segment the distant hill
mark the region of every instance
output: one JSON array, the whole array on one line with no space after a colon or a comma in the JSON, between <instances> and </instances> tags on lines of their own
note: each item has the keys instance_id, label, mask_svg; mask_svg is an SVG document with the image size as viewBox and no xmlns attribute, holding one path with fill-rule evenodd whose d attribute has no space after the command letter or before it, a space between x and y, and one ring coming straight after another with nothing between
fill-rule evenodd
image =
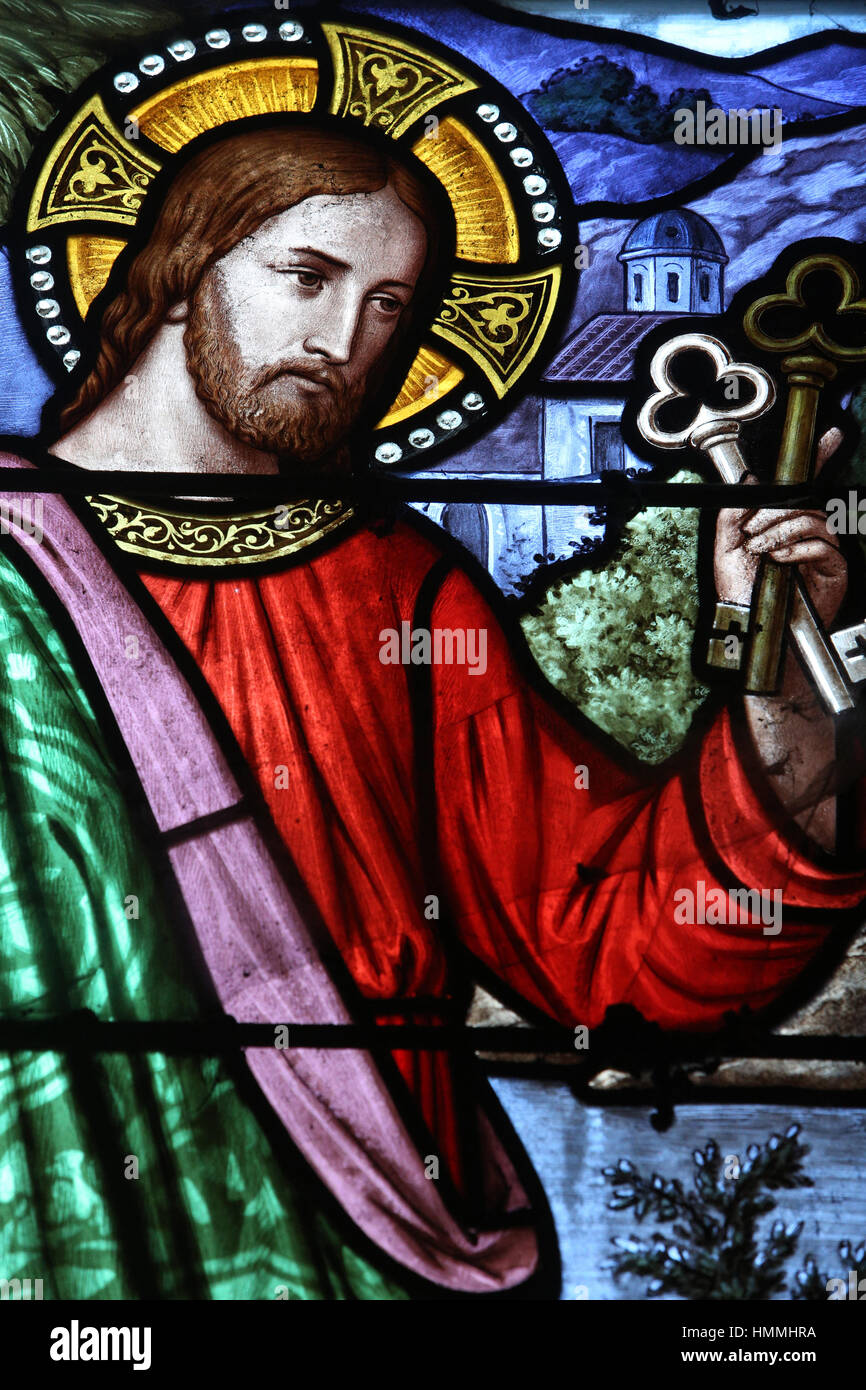
<instances>
[{"instance_id":1,"label":"distant hill","mask_svg":"<svg viewBox=\"0 0 866 1390\"><path fill-rule=\"evenodd\" d=\"M641 143L670 142L673 133L674 112L681 109L695 110L697 101L703 100L709 108L716 104L708 88L677 88L664 100L647 83L639 83L629 67L602 54L582 57L568 68L558 69L524 100L540 125L553 132L591 132L619 135Z\"/></svg>"}]
</instances>

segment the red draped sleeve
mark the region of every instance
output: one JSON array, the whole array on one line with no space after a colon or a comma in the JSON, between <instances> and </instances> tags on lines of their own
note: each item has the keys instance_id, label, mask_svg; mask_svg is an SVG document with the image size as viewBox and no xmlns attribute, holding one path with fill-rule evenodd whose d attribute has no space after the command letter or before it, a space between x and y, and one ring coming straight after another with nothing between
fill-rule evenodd
<instances>
[{"instance_id":1,"label":"red draped sleeve","mask_svg":"<svg viewBox=\"0 0 866 1390\"><path fill-rule=\"evenodd\" d=\"M864 879L805 852L799 836L787 834L785 817L761 798L735 744L730 715L722 714L674 775L640 776L620 765L589 726L575 729L523 676L487 603L463 573L451 571L433 602L431 628L486 630L487 662L483 675L462 664L432 667L432 752L440 865L460 940L517 994L563 1022L598 1025L610 1004L628 1003L668 1027L713 1027L731 1008L765 1006L794 979L825 941L833 910L855 905L864 895ZM676 919L684 888L695 895L696 913L713 889L781 890L781 931L765 934L763 918L726 910L736 921L682 923Z\"/></svg>"}]
</instances>

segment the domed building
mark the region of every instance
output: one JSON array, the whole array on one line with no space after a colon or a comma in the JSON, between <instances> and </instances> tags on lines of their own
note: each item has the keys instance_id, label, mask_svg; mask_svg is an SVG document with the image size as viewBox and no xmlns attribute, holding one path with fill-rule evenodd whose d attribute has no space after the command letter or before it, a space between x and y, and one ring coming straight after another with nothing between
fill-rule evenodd
<instances>
[{"instance_id":1,"label":"domed building","mask_svg":"<svg viewBox=\"0 0 866 1390\"><path fill-rule=\"evenodd\" d=\"M718 234L708 221L689 209L674 209L644 218L633 227L615 257L624 267L623 304L594 315L573 332L550 363L535 392L524 399L490 435L427 475L419 471L418 476L538 481L571 478L598 480L608 471L643 470L649 466L628 448L621 433L621 420L639 346L657 324L689 314L706 316L724 311L724 268L729 259ZM417 504L419 509L456 537L482 562L507 594L537 567L540 557L569 558L577 544L598 542L602 534L591 506L453 502Z\"/></svg>"},{"instance_id":2,"label":"domed building","mask_svg":"<svg viewBox=\"0 0 866 1390\"><path fill-rule=\"evenodd\" d=\"M728 259L720 238L707 220L689 209L677 209L651 215L639 223L628 236L617 258L625 268L625 309L632 312L719 313L723 307L723 273Z\"/></svg>"}]
</instances>

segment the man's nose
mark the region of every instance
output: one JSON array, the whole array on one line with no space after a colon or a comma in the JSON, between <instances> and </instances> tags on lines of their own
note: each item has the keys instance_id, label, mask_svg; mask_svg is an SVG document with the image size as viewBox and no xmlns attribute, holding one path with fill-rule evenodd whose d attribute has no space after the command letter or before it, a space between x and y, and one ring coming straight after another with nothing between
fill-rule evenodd
<instances>
[{"instance_id":1,"label":"man's nose","mask_svg":"<svg viewBox=\"0 0 866 1390\"><path fill-rule=\"evenodd\" d=\"M359 296L335 287L331 293L317 301L314 311L314 323L304 341L304 349L311 354L323 356L332 364L339 365L349 361L357 332L362 304Z\"/></svg>"}]
</instances>

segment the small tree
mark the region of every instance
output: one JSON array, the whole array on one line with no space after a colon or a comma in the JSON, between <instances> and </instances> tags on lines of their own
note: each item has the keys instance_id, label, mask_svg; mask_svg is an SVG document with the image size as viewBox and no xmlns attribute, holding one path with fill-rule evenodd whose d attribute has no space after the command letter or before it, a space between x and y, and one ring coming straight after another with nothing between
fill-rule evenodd
<instances>
[{"instance_id":1,"label":"small tree","mask_svg":"<svg viewBox=\"0 0 866 1390\"><path fill-rule=\"evenodd\" d=\"M549 129L564 132L584 131L615 134L643 143L673 140L674 112L679 109L695 109L697 101L702 100L709 106L714 105L709 91L677 89L664 102L651 86L637 83L633 72L625 64L598 55L581 59L571 67L557 70L528 97L528 106L538 121Z\"/></svg>"},{"instance_id":2,"label":"small tree","mask_svg":"<svg viewBox=\"0 0 866 1390\"><path fill-rule=\"evenodd\" d=\"M765 1300L786 1290L784 1265L795 1251L804 1223L774 1222L767 1233L759 1237L756 1223L776 1207L771 1191L813 1185L801 1166L808 1149L797 1140L801 1128L793 1123L782 1137L773 1134L765 1145L751 1144L742 1163L733 1155L725 1162L715 1142L693 1152L695 1193L686 1192L679 1179L664 1180L657 1174L646 1180L627 1159L602 1171L614 1190L608 1207L615 1210L632 1210L639 1224L651 1215L672 1227L670 1236L656 1229L648 1241L634 1236L614 1238L617 1253L610 1262L615 1278L627 1273L649 1276L648 1296L672 1293L691 1299L724 1300Z\"/></svg>"}]
</instances>

